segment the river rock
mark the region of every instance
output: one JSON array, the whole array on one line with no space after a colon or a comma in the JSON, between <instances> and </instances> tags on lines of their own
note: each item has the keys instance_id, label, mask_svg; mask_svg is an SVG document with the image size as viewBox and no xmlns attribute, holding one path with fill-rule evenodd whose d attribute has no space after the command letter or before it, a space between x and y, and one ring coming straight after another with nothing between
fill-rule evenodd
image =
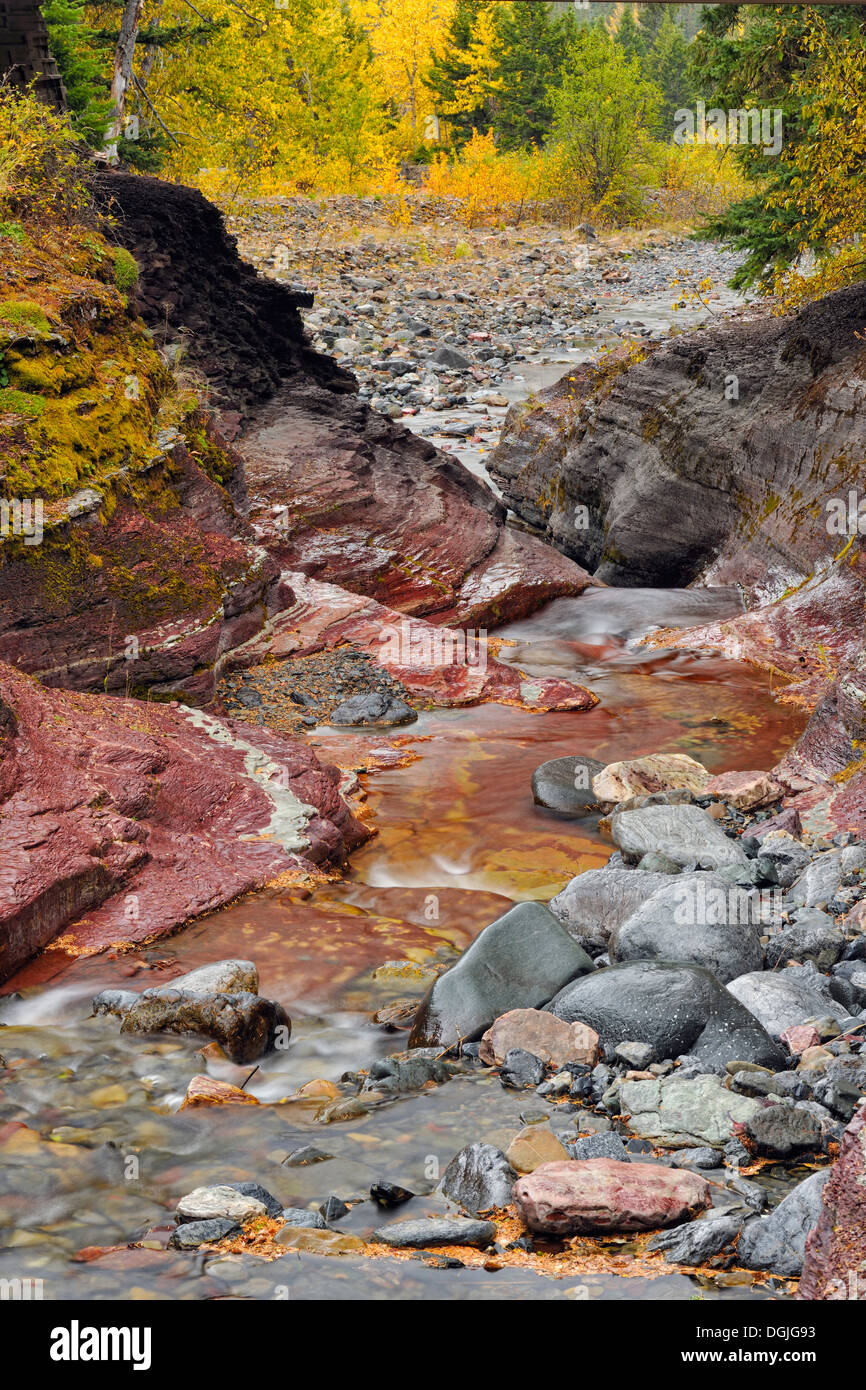
<instances>
[{"instance_id":1,"label":"river rock","mask_svg":"<svg viewBox=\"0 0 866 1390\"><path fill-rule=\"evenodd\" d=\"M546 1124L529 1124L512 1141L506 1153L507 1160L516 1173L524 1174L532 1172L543 1164L551 1162L566 1160L571 1156L562 1143Z\"/></svg>"},{"instance_id":2,"label":"river rock","mask_svg":"<svg viewBox=\"0 0 866 1390\"><path fill-rule=\"evenodd\" d=\"M571 934L586 950L595 955L606 950L611 932L629 918L640 905L659 889L670 883L669 873L607 867L602 869L587 871L575 877L549 902L549 908Z\"/></svg>"},{"instance_id":3,"label":"river rock","mask_svg":"<svg viewBox=\"0 0 866 1390\"><path fill-rule=\"evenodd\" d=\"M729 838L707 812L691 804L674 805L647 805L640 809L615 812L611 819L611 837L626 861L636 863L650 851L659 851L679 865L711 869L729 866L744 867L748 858L737 842Z\"/></svg>"},{"instance_id":4,"label":"river rock","mask_svg":"<svg viewBox=\"0 0 866 1390\"><path fill-rule=\"evenodd\" d=\"M802 1278L795 1298L809 1300L866 1299L866 1147L866 1105L849 1122L842 1138L839 1156L832 1169L816 1176L828 1179L820 1188L820 1206L806 1240Z\"/></svg>"},{"instance_id":5,"label":"river rock","mask_svg":"<svg viewBox=\"0 0 866 1390\"><path fill-rule=\"evenodd\" d=\"M704 787L704 794L713 796L741 811L749 811L759 808L779 799L783 793L783 788L769 773L757 771L735 771L709 778Z\"/></svg>"},{"instance_id":6,"label":"river rock","mask_svg":"<svg viewBox=\"0 0 866 1390\"><path fill-rule=\"evenodd\" d=\"M192 1078L188 1084L183 1101L180 1107L181 1110L206 1106L233 1104L259 1104L258 1098L244 1091L239 1087L204 1074L198 1074Z\"/></svg>"},{"instance_id":7,"label":"river rock","mask_svg":"<svg viewBox=\"0 0 866 1390\"><path fill-rule=\"evenodd\" d=\"M416 711L399 698L389 692L372 692L365 694L358 694L350 697L335 707L329 717L329 723L336 725L360 726L367 725L402 725L415 721L418 717Z\"/></svg>"},{"instance_id":8,"label":"river rock","mask_svg":"<svg viewBox=\"0 0 866 1390\"><path fill-rule=\"evenodd\" d=\"M179 1226L172 1234L168 1242L171 1247L181 1250L189 1250L196 1249L204 1244L214 1243L226 1238L241 1234L242 1228L237 1222L229 1218L218 1217L204 1220L189 1221Z\"/></svg>"},{"instance_id":9,"label":"river rock","mask_svg":"<svg viewBox=\"0 0 866 1390\"><path fill-rule=\"evenodd\" d=\"M598 801L614 805L633 796L640 796L675 789L685 789L699 794L703 792L710 775L703 765L686 755L673 753L660 753L609 764L593 778L592 789Z\"/></svg>"},{"instance_id":10,"label":"river rock","mask_svg":"<svg viewBox=\"0 0 866 1390\"><path fill-rule=\"evenodd\" d=\"M813 860L788 890L786 894L787 903L794 906L816 907L834 898L836 892L839 887L843 873L842 850L832 850L821 854Z\"/></svg>"},{"instance_id":11,"label":"river rock","mask_svg":"<svg viewBox=\"0 0 866 1390\"><path fill-rule=\"evenodd\" d=\"M502 1065L509 1050L520 1048L558 1069L567 1063L576 1061L592 1067L599 1061L599 1036L582 1024L568 1024L546 1012L534 1009L511 1010L503 1015L485 1032L480 1045L480 1058L487 1065Z\"/></svg>"},{"instance_id":12,"label":"river rock","mask_svg":"<svg viewBox=\"0 0 866 1390\"><path fill-rule=\"evenodd\" d=\"M531 1231L560 1237L594 1232L641 1231L676 1224L711 1205L709 1184L697 1174L643 1163L623 1163L606 1157L584 1160L549 1163L516 1181L512 1198L521 1218Z\"/></svg>"},{"instance_id":13,"label":"river rock","mask_svg":"<svg viewBox=\"0 0 866 1390\"><path fill-rule=\"evenodd\" d=\"M732 1092L724 1087L721 1078L713 1074L682 1078L675 1074L656 1080L620 1080L614 1090L621 1112L628 1116L626 1124L635 1135L665 1146L678 1147L685 1145L722 1147L732 1136L736 1125L747 1122L760 1108L760 1100Z\"/></svg>"},{"instance_id":14,"label":"river rock","mask_svg":"<svg viewBox=\"0 0 866 1390\"><path fill-rule=\"evenodd\" d=\"M810 862L809 850L801 841L791 834L781 831L762 833L762 824L756 824L749 830L760 839L760 856L771 861L779 886L785 889L790 888Z\"/></svg>"},{"instance_id":15,"label":"river rock","mask_svg":"<svg viewBox=\"0 0 866 1390\"><path fill-rule=\"evenodd\" d=\"M179 1200L176 1207L176 1214L179 1222L205 1221L214 1218L228 1218L237 1223L242 1224L254 1218L266 1215L267 1211L264 1202L239 1192L235 1186L224 1185L197 1188Z\"/></svg>"},{"instance_id":16,"label":"river rock","mask_svg":"<svg viewBox=\"0 0 866 1390\"><path fill-rule=\"evenodd\" d=\"M511 1191L517 1175L509 1160L501 1150L489 1144L475 1143L465 1147L448 1164L440 1184L443 1194L472 1215L507 1206L511 1200Z\"/></svg>"},{"instance_id":17,"label":"river rock","mask_svg":"<svg viewBox=\"0 0 866 1390\"><path fill-rule=\"evenodd\" d=\"M666 1262L690 1266L701 1265L713 1256L718 1254L735 1240L743 1225L743 1215L730 1211L712 1211L692 1222L660 1233L652 1238L647 1245L648 1251L664 1250Z\"/></svg>"},{"instance_id":18,"label":"river rock","mask_svg":"<svg viewBox=\"0 0 866 1390\"><path fill-rule=\"evenodd\" d=\"M163 991L179 990L188 993L243 993L258 994L259 980L257 968L253 962L239 959L225 959L201 966L170 981L167 985L154 987L150 992L157 994Z\"/></svg>"},{"instance_id":19,"label":"river rock","mask_svg":"<svg viewBox=\"0 0 866 1390\"><path fill-rule=\"evenodd\" d=\"M291 1021L280 1004L249 993L224 994L187 993L167 987L156 991L146 990L124 1016L121 1026L121 1033L188 1033L204 1035L219 1043L232 1062L244 1063L256 1060L273 1048L277 1041L285 1045L291 1034Z\"/></svg>"},{"instance_id":20,"label":"river rock","mask_svg":"<svg viewBox=\"0 0 866 1390\"><path fill-rule=\"evenodd\" d=\"M621 1137L612 1131L607 1131L587 1135L580 1137L570 1145L570 1157L578 1161L593 1158L608 1158L623 1162L631 1162L630 1156Z\"/></svg>"},{"instance_id":21,"label":"river rock","mask_svg":"<svg viewBox=\"0 0 866 1390\"><path fill-rule=\"evenodd\" d=\"M550 1003L550 1011L567 1022L584 1022L598 1033L605 1048L612 1050L622 1041L638 1041L652 1045L656 1062L676 1058L686 1053L711 1070L737 1058L775 1069L784 1065L785 1054L748 1010L737 1002L710 972L695 966L656 962L630 962L599 970L564 987Z\"/></svg>"},{"instance_id":22,"label":"river rock","mask_svg":"<svg viewBox=\"0 0 866 1390\"><path fill-rule=\"evenodd\" d=\"M519 1048L512 1048L505 1056L500 1071L500 1081L503 1086L512 1089L522 1089L539 1086L544 1081L545 1069L544 1063L531 1053Z\"/></svg>"},{"instance_id":23,"label":"river rock","mask_svg":"<svg viewBox=\"0 0 866 1390\"><path fill-rule=\"evenodd\" d=\"M244 1180L225 1184L240 1194L262 1203L268 1216L272 1218L281 1215L283 1210L282 1203L260 1184L253 1180Z\"/></svg>"},{"instance_id":24,"label":"river rock","mask_svg":"<svg viewBox=\"0 0 866 1390\"><path fill-rule=\"evenodd\" d=\"M830 1015L841 1019L847 1015L847 1010L841 1007L832 996L825 980L814 968L800 966L773 972L749 972L727 983L728 992L756 1017L771 1036L780 1037L783 1032L812 1018Z\"/></svg>"},{"instance_id":25,"label":"river rock","mask_svg":"<svg viewBox=\"0 0 866 1390\"><path fill-rule=\"evenodd\" d=\"M324 1230L328 1229L327 1224L320 1212L299 1208L290 1207L282 1210L281 1215L284 1225L293 1228L316 1229ZM275 1238L279 1243L279 1232Z\"/></svg>"},{"instance_id":26,"label":"river rock","mask_svg":"<svg viewBox=\"0 0 866 1390\"><path fill-rule=\"evenodd\" d=\"M421 1003L409 1040L409 1047L448 1046L480 1037L500 1016L516 1008L536 1008L547 1001L569 981L594 969L590 958L543 904L523 901L483 930L456 962L433 982Z\"/></svg>"},{"instance_id":27,"label":"river rock","mask_svg":"<svg viewBox=\"0 0 866 1390\"><path fill-rule=\"evenodd\" d=\"M740 892L715 875L684 875L658 890L611 934L609 950L611 962L642 960L682 961L709 969L723 984L749 971L759 970L763 962L763 953L758 932L750 920L749 894ZM705 909L716 900L720 909L710 912ZM741 896L746 910L741 912Z\"/></svg>"},{"instance_id":28,"label":"river rock","mask_svg":"<svg viewBox=\"0 0 866 1390\"><path fill-rule=\"evenodd\" d=\"M398 1222L382 1227L373 1232L370 1240L398 1248L420 1248L439 1245L464 1245L482 1248L490 1244L496 1236L496 1225L490 1221L455 1217L420 1218Z\"/></svg>"},{"instance_id":29,"label":"river rock","mask_svg":"<svg viewBox=\"0 0 866 1390\"><path fill-rule=\"evenodd\" d=\"M815 1100L846 1121L851 1118L866 1092L866 1054L861 1053L857 1055L845 1055L834 1057L826 1063L822 1074L814 1082L812 1088Z\"/></svg>"},{"instance_id":30,"label":"river rock","mask_svg":"<svg viewBox=\"0 0 866 1390\"><path fill-rule=\"evenodd\" d=\"M531 786L534 802L563 816L581 816L594 809L598 809L598 800L593 792L592 779L604 766L600 761L583 756L572 756L548 760L533 771Z\"/></svg>"},{"instance_id":31,"label":"river rock","mask_svg":"<svg viewBox=\"0 0 866 1390\"><path fill-rule=\"evenodd\" d=\"M822 1126L816 1117L807 1111L790 1105L773 1104L759 1107L745 1122L744 1129L747 1145L760 1156L792 1158L821 1148L822 1136Z\"/></svg>"},{"instance_id":32,"label":"river rock","mask_svg":"<svg viewBox=\"0 0 866 1390\"><path fill-rule=\"evenodd\" d=\"M835 925L834 920L825 913L813 910L798 913L796 923L772 937L766 949L765 957L767 969L773 969L790 961L814 964L819 972L827 971L839 960L846 943L845 935Z\"/></svg>"},{"instance_id":33,"label":"river rock","mask_svg":"<svg viewBox=\"0 0 866 1390\"><path fill-rule=\"evenodd\" d=\"M807 1238L819 1219L823 1189L830 1175L830 1168L813 1174L798 1184L769 1215L749 1221L742 1230L737 1247L738 1263L748 1269L769 1271L780 1276L797 1277L802 1271Z\"/></svg>"}]
</instances>

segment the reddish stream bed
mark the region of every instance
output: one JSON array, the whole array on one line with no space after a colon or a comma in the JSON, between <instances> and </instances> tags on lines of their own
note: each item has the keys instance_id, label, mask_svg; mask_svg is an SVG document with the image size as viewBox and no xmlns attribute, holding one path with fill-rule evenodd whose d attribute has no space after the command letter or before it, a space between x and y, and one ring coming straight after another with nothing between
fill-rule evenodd
<instances>
[{"instance_id":1,"label":"reddish stream bed","mask_svg":"<svg viewBox=\"0 0 866 1390\"><path fill-rule=\"evenodd\" d=\"M500 651L530 675L567 674L596 691L601 703L589 712L534 714L499 705L425 713L399 737L415 756L409 764L369 775L368 805L378 833L353 859L345 880L303 893L273 890L246 899L141 952L74 960L49 951L7 984L0 1010L0 1051L13 1066L0 1091L0 1277L43 1278L44 1297L276 1298L691 1298L769 1296L769 1289L666 1272L650 1279L626 1242L606 1246L579 1276L547 1277L528 1267L433 1269L419 1261L295 1253L270 1263L249 1255L200 1256L138 1247L84 1261L73 1258L83 1247L123 1247L154 1230L146 1245L158 1246L177 1198L204 1182L255 1178L287 1205L319 1204L332 1192L359 1197L380 1176L422 1193L399 1212L406 1217L445 1210L431 1179L464 1144L478 1140L506 1147L538 1097L504 1090L493 1075L476 1074L384 1102L351 1121L322 1125L310 1103L275 1105L313 1077L332 1079L405 1045L406 1033L386 1031L371 1018L390 1001L423 994L431 965L447 961L515 900L551 898L575 874L601 865L612 851L592 820L563 820L533 805L529 778L541 761L579 752L606 761L664 749L686 752L715 770L770 767L799 733L804 719L776 701L766 676L713 656L635 646L647 627L704 622L739 609L738 595L727 591L590 590L578 599L564 599L496 634L515 644ZM120 1036L117 1018L88 1019L90 997L103 987L143 988L227 955L255 960L263 994L282 1001L293 1018L292 1046L265 1059L245 1087L264 1104L177 1112L189 1078L202 1070L239 1083L252 1070L201 1058L199 1039ZM379 1218L369 1202L354 1207L339 1229L365 1235ZM314 1144L330 1157L300 1168L286 1161L303 1144ZM338 732L320 728L311 735L323 760L341 744ZM389 742L387 730L364 734L373 747ZM392 960L413 965L382 970Z\"/></svg>"}]
</instances>

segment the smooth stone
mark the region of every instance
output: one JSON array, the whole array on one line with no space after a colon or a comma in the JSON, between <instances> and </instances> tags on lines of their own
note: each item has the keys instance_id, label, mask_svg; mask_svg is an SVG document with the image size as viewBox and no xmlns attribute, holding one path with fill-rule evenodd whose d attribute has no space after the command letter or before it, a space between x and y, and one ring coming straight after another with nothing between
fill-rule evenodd
<instances>
[{"instance_id":1,"label":"smooth stone","mask_svg":"<svg viewBox=\"0 0 866 1390\"><path fill-rule=\"evenodd\" d=\"M417 720L417 712L402 700L392 694L385 692L374 692L351 696L332 710L328 720L331 725L345 726L386 725L403 725Z\"/></svg>"},{"instance_id":2,"label":"smooth stone","mask_svg":"<svg viewBox=\"0 0 866 1390\"><path fill-rule=\"evenodd\" d=\"M827 1168L810 1176L796 1186L769 1215L749 1221L740 1234L737 1252L738 1263L747 1269L767 1271L786 1277L798 1277L802 1270L806 1240L819 1218L823 1189L831 1170Z\"/></svg>"},{"instance_id":3,"label":"smooth stone","mask_svg":"<svg viewBox=\"0 0 866 1390\"><path fill-rule=\"evenodd\" d=\"M609 764L593 779L593 791L598 800L610 804L617 804L631 797L684 788L697 794L702 793L710 777L708 770L701 764L687 755L672 753L659 753Z\"/></svg>"},{"instance_id":4,"label":"smooth stone","mask_svg":"<svg viewBox=\"0 0 866 1390\"><path fill-rule=\"evenodd\" d=\"M778 1037L791 1027L802 1024L815 1017L830 1014L841 1019L848 1013L834 999L824 978L809 965L774 971L748 972L727 983L727 992L755 1017L771 1036ZM746 1060L761 1060L755 1057Z\"/></svg>"},{"instance_id":5,"label":"smooth stone","mask_svg":"<svg viewBox=\"0 0 866 1390\"><path fill-rule=\"evenodd\" d=\"M176 1207L176 1215L179 1222L204 1221L213 1218L227 1218L240 1224L268 1213L265 1204L255 1198L240 1193L235 1186L221 1185L199 1187L180 1199Z\"/></svg>"},{"instance_id":6,"label":"smooth stone","mask_svg":"<svg viewBox=\"0 0 866 1390\"><path fill-rule=\"evenodd\" d=\"M545 1163L569 1159L569 1152L561 1141L545 1123L526 1126L512 1141L505 1155L512 1169L521 1174L529 1173Z\"/></svg>"},{"instance_id":7,"label":"smooth stone","mask_svg":"<svg viewBox=\"0 0 866 1390\"><path fill-rule=\"evenodd\" d=\"M709 969L722 984L763 965L763 954L758 931L750 919L757 911L754 898L745 890L739 890L714 875L683 875L658 890L611 934L609 948L611 961L652 960L685 962Z\"/></svg>"},{"instance_id":8,"label":"smooth stone","mask_svg":"<svg viewBox=\"0 0 866 1390\"><path fill-rule=\"evenodd\" d=\"M841 850L832 850L818 855L795 881L786 894L787 902L793 906L815 907L819 904L833 899L839 887L843 873Z\"/></svg>"},{"instance_id":9,"label":"smooth stone","mask_svg":"<svg viewBox=\"0 0 866 1390\"><path fill-rule=\"evenodd\" d=\"M535 769L532 775L531 786L534 802L563 816L581 816L599 807L592 789L592 778L603 768L603 764L593 759L580 756L574 756L548 760Z\"/></svg>"},{"instance_id":10,"label":"smooth stone","mask_svg":"<svg viewBox=\"0 0 866 1390\"><path fill-rule=\"evenodd\" d=\"M649 1251L664 1250L666 1262L692 1266L700 1265L719 1253L735 1239L742 1228L744 1219L741 1214L723 1211L714 1211L690 1223L668 1230L653 1237L646 1246Z\"/></svg>"},{"instance_id":11,"label":"smooth stone","mask_svg":"<svg viewBox=\"0 0 866 1390\"><path fill-rule=\"evenodd\" d=\"M257 1182L252 1180L246 1180L225 1184L243 1196L251 1198L262 1203L268 1216L272 1218L282 1215L283 1208L281 1203L270 1192Z\"/></svg>"},{"instance_id":12,"label":"smooth stone","mask_svg":"<svg viewBox=\"0 0 866 1390\"><path fill-rule=\"evenodd\" d=\"M91 1005L93 1015L114 1015L122 1018L138 1001L140 996L136 991L110 989L102 991L93 998Z\"/></svg>"},{"instance_id":13,"label":"smooth stone","mask_svg":"<svg viewBox=\"0 0 866 1390\"><path fill-rule=\"evenodd\" d=\"M508 1158L501 1150L489 1144L473 1143L463 1148L448 1164L440 1184L442 1193L472 1215L507 1206L511 1200L511 1191L517 1175Z\"/></svg>"},{"instance_id":14,"label":"smooth stone","mask_svg":"<svg viewBox=\"0 0 866 1390\"><path fill-rule=\"evenodd\" d=\"M710 1190L706 1180L698 1175L651 1164L597 1158L548 1164L517 1180L512 1197L519 1214L529 1230L541 1234L564 1236L595 1232L640 1231L677 1224L710 1205Z\"/></svg>"},{"instance_id":15,"label":"smooth stone","mask_svg":"<svg viewBox=\"0 0 866 1390\"><path fill-rule=\"evenodd\" d=\"M568 1024L545 1011L533 1009L511 1010L498 1018L482 1037L479 1056L486 1065L501 1065L509 1051L514 1048L519 1048L534 1055L547 1064L559 1068L574 1060L593 1067L599 1059L599 1041L596 1033L582 1024Z\"/></svg>"},{"instance_id":16,"label":"smooth stone","mask_svg":"<svg viewBox=\"0 0 866 1390\"><path fill-rule=\"evenodd\" d=\"M517 1008L535 1008L546 1003L564 984L594 969L591 959L544 904L524 901L482 930L456 963L433 982L421 1002L409 1039L409 1048L429 1046L449 1047L459 1042L477 1039L502 1015Z\"/></svg>"},{"instance_id":17,"label":"smooth stone","mask_svg":"<svg viewBox=\"0 0 866 1390\"><path fill-rule=\"evenodd\" d=\"M719 1167L723 1161L721 1153L715 1149L708 1146L682 1150L668 1159L670 1166L678 1168L683 1167L692 1167L700 1169L713 1169Z\"/></svg>"},{"instance_id":18,"label":"smooth stone","mask_svg":"<svg viewBox=\"0 0 866 1390\"><path fill-rule=\"evenodd\" d=\"M284 1208L280 1214L285 1225L295 1228L327 1229L327 1225L320 1212L297 1208Z\"/></svg>"},{"instance_id":19,"label":"smooth stone","mask_svg":"<svg viewBox=\"0 0 866 1390\"><path fill-rule=\"evenodd\" d=\"M653 1046L656 1061L674 1059L687 1052L709 1070L735 1058L775 1068L783 1066L787 1057L752 1014L731 995L710 972L696 966L657 962L630 962L601 969L564 987L549 1004L550 1011L569 1022L584 1022L598 1033L606 1049L612 1050L623 1040L643 1042Z\"/></svg>"},{"instance_id":20,"label":"smooth stone","mask_svg":"<svg viewBox=\"0 0 866 1390\"><path fill-rule=\"evenodd\" d=\"M457 1217L438 1217L408 1220L381 1227L372 1233L371 1241L385 1244L395 1248L413 1248L440 1245L464 1245L482 1248L490 1244L496 1236L496 1225L490 1221Z\"/></svg>"},{"instance_id":21,"label":"smooth stone","mask_svg":"<svg viewBox=\"0 0 866 1390\"><path fill-rule=\"evenodd\" d=\"M744 866L748 858L739 845L727 836L714 820L702 809L690 804L675 805L649 805L640 809L615 812L611 818L611 837L626 860L636 863L649 851L659 851L681 866L698 865L703 868L715 869L730 865Z\"/></svg>"},{"instance_id":22,"label":"smooth stone","mask_svg":"<svg viewBox=\"0 0 866 1390\"><path fill-rule=\"evenodd\" d=\"M235 1221L229 1218L214 1218L191 1221L180 1225L172 1234L168 1242L171 1247L182 1250L193 1250L206 1243L214 1243L227 1237L241 1234L242 1227Z\"/></svg>"},{"instance_id":23,"label":"smooth stone","mask_svg":"<svg viewBox=\"0 0 866 1390\"><path fill-rule=\"evenodd\" d=\"M627 1126L636 1135L656 1143L678 1147L687 1144L720 1147L733 1136L735 1123L744 1123L760 1109L761 1101L726 1090L719 1076L712 1074L683 1079L675 1073L659 1080L623 1081L616 1083L616 1093L621 1112L628 1115Z\"/></svg>"},{"instance_id":24,"label":"smooth stone","mask_svg":"<svg viewBox=\"0 0 866 1390\"><path fill-rule=\"evenodd\" d=\"M594 955L606 950L611 933L632 915L640 905L670 881L668 873L607 867L599 870L589 870L571 880L549 903L549 908L572 936Z\"/></svg>"},{"instance_id":25,"label":"smooth stone","mask_svg":"<svg viewBox=\"0 0 866 1390\"><path fill-rule=\"evenodd\" d=\"M780 799L783 794L783 788L770 774L760 771L732 771L710 778L704 789L705 794L714 796L740 811L747 811L759 808Z\"/></svg>"},{"instance_id":26,"label":"smooth stone","mask_svg":"<svg viewBox=\"0 0 866 1390\"><path fill-rule=\"evenodd\" d=\"M196 993L213 994L225 993L229 994L242 993L259 994L259 976L255 964L250 961L230 958L203 965L172 980L165 985L155 987L154 992L158 993L173 990Z\"/></svg>"}]
</instances>

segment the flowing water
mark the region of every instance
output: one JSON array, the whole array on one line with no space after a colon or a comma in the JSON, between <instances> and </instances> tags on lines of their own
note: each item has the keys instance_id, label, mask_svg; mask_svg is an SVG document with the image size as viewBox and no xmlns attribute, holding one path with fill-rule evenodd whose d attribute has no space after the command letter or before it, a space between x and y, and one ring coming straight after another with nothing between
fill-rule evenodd
<instances>
[{"instance_id":1,"label":"flowing water","mask_svg":"<svg viewBox=\"0 0 866 1390\"><path fill-rule=\"evenodd\" d=\"M431 975L514 901L549 898L577 873L602 864L612 850L592 818L565 821L532 804L530 774L545 759L582 752L605 762L661 749L685 751L713 769L771 766L800 730L799 720L775 702L766 677L710 655L641 648L635 640L654 625L699 623L740 608L732 591L605 590L560 601L496 634L509 640L500 653L531 674L569 674L597 691L601 703L589 712L534 714L500 705L426 713L400 737L415 755L408 766L377 772L369 778L369 802L379 834L354 856L346 879L309 892L265 891L195 923L170 939L131 954L74 959L50 950L8 983L0 1011L0 1051L10 1065L0 1093L0 1278L41 1279L45 1298L554 1298L564 1296L613 1299L769 1296L728 1275L712 1281L670 1272L652 1280L626 1240L607 1242L580 1272L554 1279L506 1260L489 1268L436 1269L421 1261L293 1253L271 1263L251 1255L189 1255L162 1250L177 1198L202 1183L256 1179L286 1204L316 1205L332 1192L359 1197L380 1176L420 1194L398 1212L401 1217L445 1211L434 1178L463 1144L482 1140L505 1148L539 1098L503 1089L494 1075L473 1072L436 1087L378 1102L354 1120L324 1124L316 1119L322 1100L178 1110L190 1076L202 1071L239 1084L262 1103L282 1101L311 1078L333 1079L405 1044L406 1032L387 1032L371 1015L395 999L421 996ZM89 1000L103 986L142 988L226 955L252 958L259 968L262 994L281 1000L294 1020L291 1046L264 1059L255 1072L200 1055L200 1039L120 1036L117 1018L89 1018ZM383 1219L367 1200L340 1223L340 1230L366 1235ZM291 1154L310 1143L329 1157L297 1167ZM314 734L321 757L340 746L336 730ZM552 1107L554 1128L568 1125L567 1107ZM95 1259L79 1251L122 1247Z\"/></svg>"}]
</instances>

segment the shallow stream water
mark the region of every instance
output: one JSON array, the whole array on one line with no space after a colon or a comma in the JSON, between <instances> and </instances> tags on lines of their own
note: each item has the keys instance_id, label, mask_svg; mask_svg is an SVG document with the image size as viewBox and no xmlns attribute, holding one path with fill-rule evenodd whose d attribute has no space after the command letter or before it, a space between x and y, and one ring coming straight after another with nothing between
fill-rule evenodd
<instances>
[{"instance_id":1,"label":"shallow stream water","mask_svg":"<svg viewBox=\"0 0 866 1390\"><path fill-rule=\"evenodd\" d=\"M316 1120L322 1101L283 1101L313 1077L332 1080L406 1044L406 1032L386 1032L371 1015L390 1001L422 995L433 965L444 963L515 900L551 898L574 874L602 864L611 851L594 820L562 820L532 804L530 774L545 759L581 752L604 761L665 749L687 752L713 769L770 766L800 731L798 719L775 702L766 677L712 656L641 648L635 641L651 626L698 623L740 608L732 591L606 590L554 601L537 614L496 634L512 643L500 652L531 674L568 673L601 697L593 711L538 715L499 705L426 713L402 735L416 757L409 765L371 775L368 796L379 834L354 856L346 879L306 894L272 890L248 898L145 950L77 960L49 951L8 983L0 1011L0 1051L11 1065L0 1090L0 1277L41 1279L45 1298L272 1298L667 1298L769 1296L746 1282L703 1281L674 1272L649 1279L625 1240L611 1243L579 1273L552 1278L506 1262L499 1268L436 1269L418 1261L297 1253L269 1263L252 1255L189 1255L162 1250L176 1199L200 1184L251 1178L289 1205L317 1205L331 1193L359 1197L380 1176L422 1194L395 1213L397 1219L445 1210L432 1178L464 1144L478 1140L506 1147L539 1098L503 1089L495 1076L477 1072L425 1090L379 1102L359 1118L325 1125ZM256 1072L200 1056L200 1039L120 1036L117 1018L88 1018L90 997L105 986L142 988L226 955L250 958L259 966L262 994L281 1000L294 1020L291 1047L265 1058ZM202 1070L240 1085L264 1104L178 1111L189 1078ZM354 1206L339 1229L365 1235L384 1219L370 1201ZM295 1167L291 1154L311 1143L330 1157ZM76 1252L143 1240L146 1245L82 1260ZM322 758L339 742L337 733L322 728L313 735ZM552 1107L554 1129L570 1123L564 1108Z\"/></svg>"}]
</instances>

